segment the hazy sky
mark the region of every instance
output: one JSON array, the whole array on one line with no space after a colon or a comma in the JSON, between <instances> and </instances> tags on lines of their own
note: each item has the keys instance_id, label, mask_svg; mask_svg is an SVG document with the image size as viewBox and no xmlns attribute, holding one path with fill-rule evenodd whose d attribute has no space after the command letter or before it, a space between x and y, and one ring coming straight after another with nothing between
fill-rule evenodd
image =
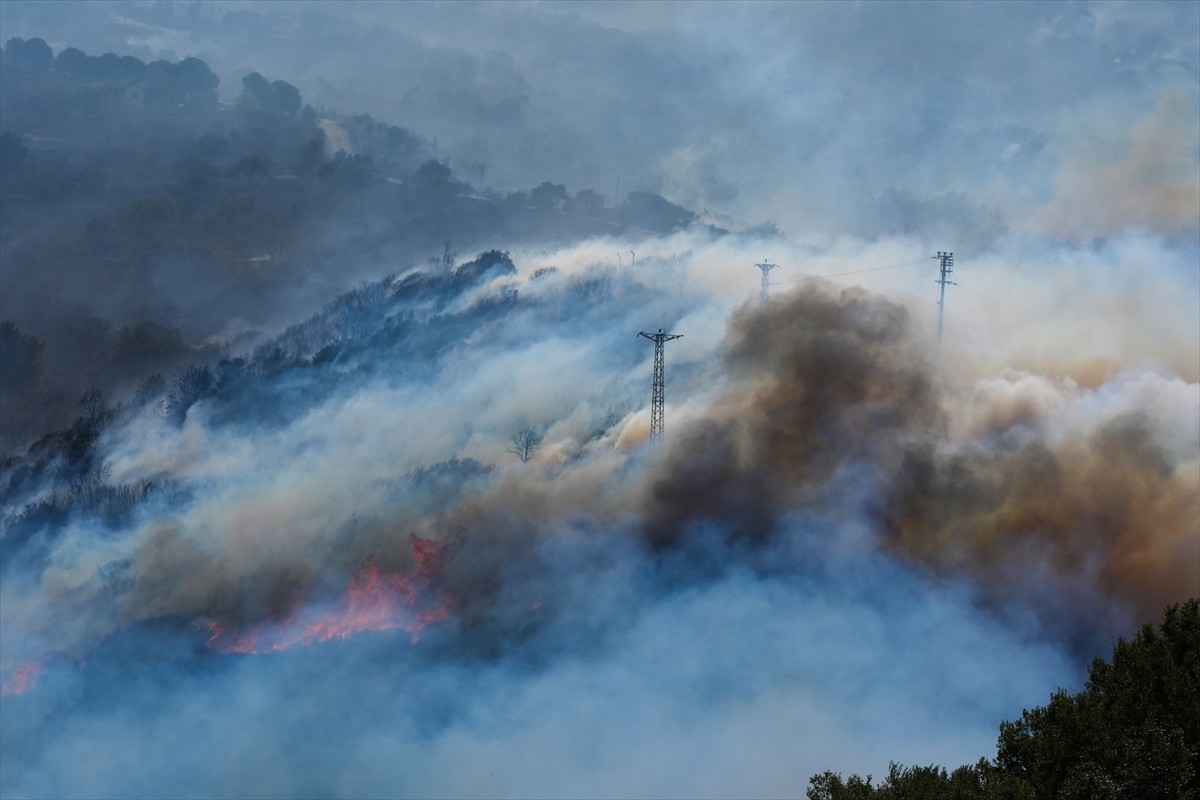
<instances>
[{"instance_id":1,"label":"hazy sky","mask_svg":"<svg viewBox=\"0 0 1200 800\"><path fill-rule=\"evenodd\" d=\"M297 84L308 102L345 113L367 112L433 139L464 176L509 188L550 180L613 195L633 189L655 190L678 202L750 223L773 218L787 233L851 233L862 237L927 231L980 247L1006 227L1085 242L1131 224L1194 241L1200 204L1197 140L1200 10L1195 3L607 3L200 3L201 17L245 9L261 19L188 26L184 17L152 17L140 3L38 4L10 1L0 11L2 37L40 35L55 46L126 50L146 57L195 55L210 61L229 97L240 91L240 75L252 69Z\"/></svg>"}]
</instances>

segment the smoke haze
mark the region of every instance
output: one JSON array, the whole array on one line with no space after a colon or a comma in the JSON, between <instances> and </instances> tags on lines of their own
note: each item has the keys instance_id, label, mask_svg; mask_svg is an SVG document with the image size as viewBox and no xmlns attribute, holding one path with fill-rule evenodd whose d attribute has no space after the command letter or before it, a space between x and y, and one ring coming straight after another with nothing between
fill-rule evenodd
<instances>
[{"instance_id":1,"label":"smoke haze","mask_svg":"<svg viewBox=\"0 0 1200 800\"><path fill-rule=\"evenodd\" d=\"M318 796L660 797L798 796L814 772L884 772L889 761L959 765L993 753L997 723L1082 682L1086 663L1164 607L1200 594L1200 189L1196 4L1050 6L1041 4L228 4L152 19L140 4L7 4L0 6L3 37L203 57L222 78L253 68L294 81L309 102L374 113L430 137L461 174L486 161L486 184L508 189L549 181L657 192L735 229L771 218L786 235L690 226L665 236L638 232L477 244L509 250L430 265L426 254L346 253L347 272L308 284L328 305L272 325L215 367L211 386L181 401L182 387L130 401L96 439L90 470L68 482L31 452L5 466L0 597L0 793L7 797ZM406 599L385 623L268 653L237 652L237 636L285 630L312 614L354 610L343 594L378 572ZM666 437L649 441L651 349L638 330L684 334L667 345ZM957 251L939 346L933 251ZM80 511L111 488L143 486L146 497L119 513ZM523 428L544 437L527 463L505 448ZM756 298L762 258L778 263L766 308ZM255 52L229 30L277 33Z\"/></svg>"},{"instance_id":2,"label":"smoke haze","mask_svg":"<svg viewBox=\"0 0 1200 800\"><path fill-rule=\"evenodd\" d=\"M920 231L953 238L961 249L978 250L1005 229L1038 230L1083 241L1108 235L1130 224L1193 240L1200 212L1196 134L1199 18L1194 3L1084 3L1068 7L1031 3L861 5L789 3L680 5L673 3L406 3L402 10L387 3L228 3L148 10L135 3L29 3L13 0L4 9L4 36L42 36L57 50L62 42L96 53L114 49L147 58L195 55L211 63L230 94L251 69L295 82L308 102L348 113L367 113L437 139L439 153L470 178L507 190L550 180L615 196L617 189L659 192L684 205L755 222L770 217L787 232L876 236Z\"/></svg>"}]
</instances>

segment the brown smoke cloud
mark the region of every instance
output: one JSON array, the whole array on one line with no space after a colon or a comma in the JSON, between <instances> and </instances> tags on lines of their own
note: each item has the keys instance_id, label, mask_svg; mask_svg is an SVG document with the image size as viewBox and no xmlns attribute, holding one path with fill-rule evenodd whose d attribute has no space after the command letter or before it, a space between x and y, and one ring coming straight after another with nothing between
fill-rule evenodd
<instances>
[{"instance_id":1,"label":"brown smoke cloud","mask_svg":"<svg viewBox=\"0 0 1200 800\"><path fill-rule=\"evenodd\" d=\"M977 578L997 603L1024 602L1012 595L1023 593L1048 617L1087 618L1111 599L1137 619L1151 618L1163 605L1200 594L1200 483L1196 454L1186 443L1193 434L1170 415L1127 409L1089 420L1067 406L1078 385L1018 375L1006 376L1004 391L938 373L929 359L930 345L916 330L904 308L859 289L843 289L814 281L762 311L746 308L732 318L724 356L736 388L712 417L680 431L646 500L648 536L657 543L671 541L689 520L722 519L734 532L762 538L789 503L821 502L822 483L841 467L866 466L877 478L882 496L876 522L887 548L940 572Z\"/></svg>"},{"instance_id":2,"label":"brown smoke cloud","mask_svg":"<svg viewBox=\"0 0 1200 800\"><path fill-rule=\"evenodd\" d=\"M1200 167L1195 148L1198 134L1197 101L1193 86L1175 86L1162 91L1152 109L1138 120L1127 134L1114 136L1119 153L1113 153L1113 142L1106 148L1092 144L1071 156L1057 177L1057 193L1053 200L1035 214L1035 225L1045 233L1077 240L1109 235L1124 227L1142 227L1164 234L1196 231L1200 218Z\"/></svg>"},{"instance_id":3,"label":"brown smoke cloud","mask_svg":"<svg viewBox=\"0 0 1200 800\"><path fill-rule=\"evenodd\" d=\"M673 443L662 472L646 499L648 536L656 542L668 541L688 519L715 516L755 536L766 535L782 505L817 487L841 465L854 460L885 464L895 460L898 446L907 437L939 427L941 415L933 373L915 339L908 309L857 288L843 288L814 280L762 312L747 306L732 317L723 358L737 388L715 410L715 417L688 426Z\"/></svg>"},{"instance_id":4,"label":"brown smoke cloud","mask_svg":"<svg viewBox=\"0 0 1200 800\"><path fill-rule=\"evenodd\" d=\"M1152 417L1133 412L1101 425L1086 435L1053 445L1018 433L987 446L976 444L947 452L931 444L908 451L885 511L885 529L890 547L943 571L962 570L1000 592L1052 577L1061 599L1072 603L1063 613L1087 617L1098 598L1114 597L1140 619L1149 618L1154 610L1200 593L1200 507L1195 464L1174 464L1156 443Z\"/></svg>"}]
</instances>

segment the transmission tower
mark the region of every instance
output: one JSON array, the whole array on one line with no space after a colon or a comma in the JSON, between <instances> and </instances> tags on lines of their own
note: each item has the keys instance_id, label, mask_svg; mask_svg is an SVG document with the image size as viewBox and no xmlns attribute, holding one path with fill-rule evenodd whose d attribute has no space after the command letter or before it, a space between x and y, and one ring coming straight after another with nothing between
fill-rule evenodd
<instances>
[{"instance_id":1,"label":"transmission tower","mask_svg":"<svg viewBox=\"0 0 1200 800\"><path fill-rule=\"evenodd\" d=\"M938 343L942 340L945 294L945 285L958 285L953 281L948 280L948 276L952 271L954 262L953 253L940 251L932 258L940 261L940 278L934 282L940 284L938 331Z\"/></svg>"},{"instance_id":2,"label":"transmission tower","mask_svg":"<svg viewBox=\"0 0 1200 800\"><path fill-rule=\"evenodd\" d=\"M761 288L761 303L763 307L767 307L769 300L769 272L773 269L778 268L779 265L765 261L753 265L762 271Z\"/></svg>"},{"instance_id":3,"label":"transmission tower","mask_svg":"<svg viewBox=\"0 0 1200 800\"><path fill-rule=\"evenodd\" d=\"M655 333L639 332L638 336L646 338L655 343L651 416L651 441L662 439L664 423L665 383L664 354L664 343L679 338L683 335L666 334L660 329Z\"/></svg>"}]
</instances>

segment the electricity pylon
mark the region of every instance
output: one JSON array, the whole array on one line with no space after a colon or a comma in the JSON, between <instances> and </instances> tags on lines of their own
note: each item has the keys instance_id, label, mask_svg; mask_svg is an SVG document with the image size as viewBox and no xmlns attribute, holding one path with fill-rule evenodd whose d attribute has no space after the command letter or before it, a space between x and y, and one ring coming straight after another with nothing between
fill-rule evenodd
<instances>
[{"instance_id":1,"label":"electricity pylon","mask_svg":"<svg viewBox=\"0 0 1200 800\"><path fill-rule=\"evenodd\" d=\"M941 343L942 337L944 313L945 289L946 285L958 285L954 282L949 280L947 276L951 274L954 261L953 253L939 251L936 255L930 258L938 259L940 263L940 278L934 282L940 284L938 331L938 342Z\"/></svg>"},{"instance_id":2,"label":"electricity pylon","mask_svg":"<svg viewBox=\"0 0 1200 800\"><path fill-rule=\"evenodd\" d=\"M683 335L666 334L660 329L655 333L639 332L638 336L646 338L654 342L655 346L651 413L651 441L662 439L664 426L665 384L664 351L664 343L679 338Z\"/></svg>"},{"instance_id":3,"label":"electricity pylon","mask_svg":"<svg viewBox=\"0 0 1200 800\"><path fill-rule=\"evenodd\" d=\"M762 271L761 290L761 306L766 307L769 301L769 272L773 269L778 268L779 265L769 262L765 261L754 265Z\"/></svg>"}]
</instances>

